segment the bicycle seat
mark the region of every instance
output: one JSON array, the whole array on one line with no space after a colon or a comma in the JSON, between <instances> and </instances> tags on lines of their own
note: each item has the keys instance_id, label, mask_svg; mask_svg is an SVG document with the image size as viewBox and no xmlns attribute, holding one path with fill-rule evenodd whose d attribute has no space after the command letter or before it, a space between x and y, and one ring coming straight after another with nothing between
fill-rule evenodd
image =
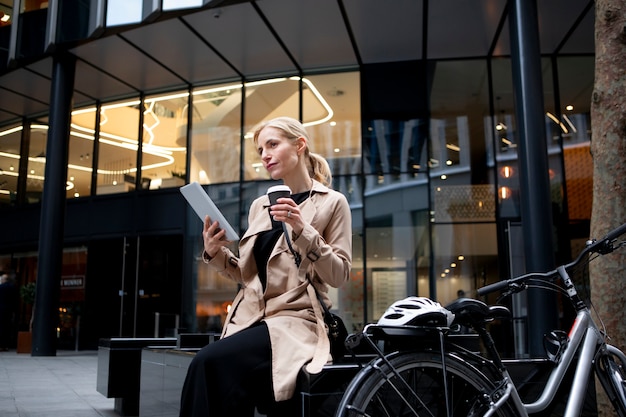
<instances>
[{"instance_id":1,"label":"bicycle seat","mask_svg":"<svg viewBox=\"0 0 626 417\"><path fill-rule=\"evenodd\" d=\"M487 322L498 319L508 319L511 315L509 310L507 307L499 305L489 306L483 302L475 299L467 298L460 298L447 305L446 308L455 314L455 318L454 323L470 326Z\"/></svg>"}]
</instances>

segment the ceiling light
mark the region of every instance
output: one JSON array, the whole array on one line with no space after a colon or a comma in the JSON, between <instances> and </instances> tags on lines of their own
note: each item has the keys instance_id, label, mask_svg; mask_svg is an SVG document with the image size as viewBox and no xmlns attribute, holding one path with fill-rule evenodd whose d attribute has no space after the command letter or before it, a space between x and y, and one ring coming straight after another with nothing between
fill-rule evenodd
<instances>
[{"instance_id":1,"label":"ceiling light","mask_svg":"<svg viewBox=\"0 0 626 417\"><path fill-rule=\"evenodd\" d=\"M546 112L546 115L553 121L558 125L559 125L563 132L564 133L568 133L568 130L565 125L558 120L554 115L549 112Z\"/></svg>"},{"instance_id":2,"label":"ceiling light","mask_svg":"<svg viewBox=\"0 0 626 417\"><path fill-rule=\"evenodd\" d=\"M567 111L573 111L574 108L573 105L567 105L566 108Z\"/></svg>"}]
</instances>

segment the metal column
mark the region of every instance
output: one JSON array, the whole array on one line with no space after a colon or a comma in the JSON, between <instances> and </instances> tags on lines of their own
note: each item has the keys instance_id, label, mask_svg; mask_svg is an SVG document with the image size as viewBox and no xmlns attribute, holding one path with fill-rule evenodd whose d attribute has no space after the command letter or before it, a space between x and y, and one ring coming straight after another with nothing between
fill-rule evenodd
<instances>
[{"instance_id":1,"label":"metal column","mask_svg":"<svg viewBox=\"0 0 626 417\"><path fill-rule=\"evenodd\" d=\"M536 0L515 0L510 3L510 24L511 54L519 151L522 230L524 240L525 262L527 272L547 271L554 268L553 228L545 122L537 8ZM528 291L528 324L529 353L533 356L541 356L545 354L543 346L543 335L555 328L557 320L554 295L545 291L532 290Z\"/></svg>"},{"instance_id":2,"label":"metal column","mask_svg":"<svg viewBox=\"0 0 626 417\"><path fill-rule=\"evenodd\" d=\"M75 68L75 57L66 53L59 53L53 57L53 67L50 98L49 129L46 150L45 180L42 198L40 223L38 270L34 314L32 352L32 356L56 356L57 331L59 315L60 278L62 269L65 206L66 202L66 185L72 103Z\"/></svg>"}]
</instances>

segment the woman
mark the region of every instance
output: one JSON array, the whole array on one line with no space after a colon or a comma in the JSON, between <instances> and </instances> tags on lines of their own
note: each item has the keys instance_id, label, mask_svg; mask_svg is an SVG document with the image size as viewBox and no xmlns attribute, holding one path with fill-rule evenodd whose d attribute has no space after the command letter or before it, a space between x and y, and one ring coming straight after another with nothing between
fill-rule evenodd
<instances>
[{"instance_id":1,"label":"woman","mask_svg":"<svg viewBox=\"0 0 626 417\"><path fill-rule=\"evenodd\" d=\"M292 190L291 198L281 198L270 208L268 196L264 195L252 202L249 212L249 227L239 242L239 258L226 247L225 232L207 216L203 230L204 248L203 259L210 266L241 285L225 323L221 339L203 348L194 358L188 371L181 398L181 416L253 416L255 407L269 416L298 416L298 396L294 396L297 375L304 364L311 373L320 372L323 365L330 360L329 343L320 303L310 282L314 284L328 307L327 284L337 288L349 279L352 249L350 208L344 196L330 188L331 172L325 159L310 151L308 134L301 123L292 118L280 117L264 123L255 130L254 141L264 166L273 180L280 180ZM282 228L283 221L294 249L302 259L298 267Z\"/></svg>"}]
</instances>

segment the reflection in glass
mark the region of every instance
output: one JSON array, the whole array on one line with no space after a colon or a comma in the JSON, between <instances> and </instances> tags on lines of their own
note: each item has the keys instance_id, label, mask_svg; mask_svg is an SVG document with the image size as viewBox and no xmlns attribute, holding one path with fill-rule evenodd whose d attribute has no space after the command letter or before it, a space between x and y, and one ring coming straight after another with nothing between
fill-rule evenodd
<instances>
[{"instance_id":1,"label":"reflection in glass","mask_svg":"<svg viewBox=\"0 0 626 417\"><path fill-rule=\"evenodd\" d=\"M9 25L12 23L13 19L13 13L12 4L0 4L0 27Z\"/></svg>"},{"instance_id":2,"label":"reflection in glass","mask_svg":"<svg viewBox=\"0 0 626 417\"><path fill-rule=\"evenodd\" d=\"M107 0L106 23L107 26L113 26L126 24L139 23L142 19L142 14L143 0Z\"/></svg>"},{"instance_id":3,"label":"reflection in glass","mask_svg":"<svg viewBox=\"0 0 626 417\"><path fill-rule=\"evenodd\" d=\"M246 83L246 108L244 126L244 158L243 167L245 180L253 180L270 179L269 175L262 164L252 137L255 126L263 121L282 116L288 116L299 120L299 103L300 99L299 88L300 83L298 78L280 78L258 83Z\"/></svg>"},{"instance_id":4,"label":"reflection in glass","mask_svg":"<svg viewBox=\"0 0 626 417\"><path fill-rule=\"evenodd\" d=\"M0 206L14 205L16 201L20 159L20 149L22 130L22 126L13 126L6 126L0 129Z\"/></svg>"},{"instance_id":5,"label":"reflection in glass","mask_svg":"<svg viewBox=\"0 0 626 417\"><path fill-rule=\"evenodd\" d=\"M444 305L457 298L459 289L463 291L466 296L474 298L476 289L499 279L498 260L497 233L495 223L459 223L457 224L439 224L433 225L433 247L434 261L433 268L437 286L437 300Z\"/></svg>"},{"instance_id":6,"label":"reflection in glass","mask_svg":"<svg viewBox=\"0 0 626 417\"><path fill-rule=\"evenodd\" d=\"M191 158L190 181L196 181L202 184L212 184L239 181L241 122L241 84L228 84L195 89L192 94L192 105Z\"/></svg>"},{"instance_id":7,"label":"reflection in glass","mask_svg":"<svg viewBox=\"0 0 626 417\"><path fill-rule=\"evenodd\" d=\"M374 188L380 185L389 185L417 178L419 172L425 172L426 166L426 144L428 121L420 119L412 119L404 121L392 120L376 120L368 121L363 135L364 169L366 174L375 174L375 176L369 176L366 185L366 189Z\"/></svg>"},{"instance_id":8,"label":"reflection in glass","mask_svg":"<svg viewBox=\"0 0 626 417\"><path fill-rule=\"evenodd\" d=\"M366 227L365 233L367 269L366 279L367 283L368 305L378 307L368 309L367 321L375 321L386 307L396 300L411 295L430 296L429 273L430 261L428 193L426 184L405 183L405 187L387 187L365 194L366 217L365 221Z\"/></svg>"},{"instance_id":9,"label":"reflection in glass","mask_svg":"<svg viewBox=\"0 0 626 417\"><path fill-rule=\"evenodd\" d=\"M223 276L214 269L208 267L198 256L195 266L197 276L196 297L196 314L197 332L217 332L221 331L222 326L238 288L237 283ZM240 231L239 222L240 215L239 208L240 189L238 184L222 184L224 185L209 186L207 190L210 196L236 231ZM195 214L190 213L188 219L193 219L194 227L190 228L190 237L194 247L193 252L199 254L203 252L202 241L202 223ZM233 242L229 247L236 252L238 242ZM256 196L264 191L257 189L252 193Z\"/></svg>"},{"instance_id":10,"label":"reflection in glass","mask_svg":"<svg viewBox=\"0 0 626 417\"><path fill-rule=\"evenodd\" d=\"M97 194L107 194L131 191L135 189L135 183L138 143L137 139L139 124L139 110L140 99L102 105L100 112L100 127L98 161ZM167 155L159 158L161 162L167 161ZM148 162L144 154L144 163Z\"/></svg>"},{"instance_id":11,"label":"reflection in glass","mask_svg":"<svg viewBox=\"0 0 626 417\"><path fill-rule=\"evenodd\" d=\"M181 92L147 97L144 102L143 126L142 161L142 188L156 189L160 188L179 187L185 184L186 168L186 147L188 111L188 92Z\"/></svg>"},{"instance_id":12,"label":"reflection in glass","mask_svg":"<svg viewBox=\"0 0 626 417\"><path fill-rule=\"evenodd\" d=\"M76 110L72 114L71 128L69 142L68 170L67 177L66 195L67 199L88 196L91 194L91 182L94 159L93 161L95 122L95 118L96 114L95 109Z\"/></svg>"},{"instance_id":13,"label":"reflection in glass","mask_svg":"<svg viewBox=\"0 0 626 417\"><path fill-rule=\"evenodd\" d=\"M45 174L47 138L48 126L37 123L30 124L30 148L28 153L29 157L27 167L26 196L25 202L29 203L36 203L41 201L43 190Z\"/></svg>"},{"instance_id":14,"label":"reflection in glass","mask_svg":"<svg viewBox=\"0 0 626 417\"><path fill-rule=\"evenodd\" d=\"M203 5L203 0L163 0L163 5L162 7L164 11L183 9L187 8L200 7Z\"/></svg>"}]
</instances>

